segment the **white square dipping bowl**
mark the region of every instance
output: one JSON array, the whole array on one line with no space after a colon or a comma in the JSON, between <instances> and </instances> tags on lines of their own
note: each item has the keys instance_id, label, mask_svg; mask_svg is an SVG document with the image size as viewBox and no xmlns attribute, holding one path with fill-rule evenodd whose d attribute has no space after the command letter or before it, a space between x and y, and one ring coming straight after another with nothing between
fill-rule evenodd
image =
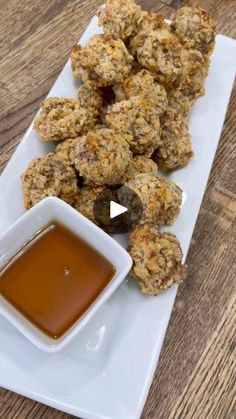
<instances>
[{"instance_id":1,"label":"white square dipping bowl","mask_svg":"<svg viewBox=\"0 0 236 419\"><path fill-rule=\"evenodd\" d=\"M59 339L52 339L46 335L29 321L16 309L0 295L0 314L10 321L20 332L39 348L47 352L55 352L63 348L73 337L79 333L101 306L110 297L125 278L129 272L132 266L132 260L128 253L113 239L107 234L77 211L61 200L53 197L49 197L40 202L28 211L11 226L0 238L0 281L1 279L1 270L7 263L17 252L21 248L39 231L53 221L61 224L88 243L113 264L115 271L114 276L85 314Z\"/></svg>"}]
</instances>

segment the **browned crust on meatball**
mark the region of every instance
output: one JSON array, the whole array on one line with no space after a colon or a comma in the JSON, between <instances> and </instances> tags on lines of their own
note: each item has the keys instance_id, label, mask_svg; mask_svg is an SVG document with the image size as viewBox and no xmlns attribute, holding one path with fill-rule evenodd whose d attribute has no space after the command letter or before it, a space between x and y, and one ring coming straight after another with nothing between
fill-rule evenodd
<instances>
[{"instance_id":1,"label":"browned crust on meatball","mask_svg":"<svg viewBox=\"0 0 236 419\"><path fill-rule=\"evenodd\" d=\"M140 7L132 0L107 0L105 5L100 8L98 12L99 22L99 26L102 26L105 34L114 36L115 37L124 40L135 34L137 32L138 22L141 16L141 11Z\"/></svg>"},{"instance_id":2,"label":"browned crust on meatball","mask_svg":"<svg viewBox=\"0 0 236 419\"><path fill-rule=\"evenodd\" d=\"M139 32L143 31L148 32L154 31L159 29L162 28L168 27L168 26L165 22L163 15L150 11L142 11L141 16L138 22L138 30Z\"/></svg>"}]
</instances>

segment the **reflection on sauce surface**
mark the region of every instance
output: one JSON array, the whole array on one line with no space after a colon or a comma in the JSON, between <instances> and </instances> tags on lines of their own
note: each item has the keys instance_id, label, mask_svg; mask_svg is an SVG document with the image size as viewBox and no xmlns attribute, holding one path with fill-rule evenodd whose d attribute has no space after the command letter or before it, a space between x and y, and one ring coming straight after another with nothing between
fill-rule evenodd
<instances>
[{"instance_id":1,"label":"reflection on sauce surface","mask_svg":"<svg viewBox=\"0 0 236 419\"><path fill-rule=\"evenodd\" d=\"M61 337L87 310L114 276L115 270L111 263L87 243L59 224L53 223L40 233L16 255L14 259L5 267L0 276L0 294L17 309L29 320L49 336L56 339Z\"/></svg>"}]
</instances>

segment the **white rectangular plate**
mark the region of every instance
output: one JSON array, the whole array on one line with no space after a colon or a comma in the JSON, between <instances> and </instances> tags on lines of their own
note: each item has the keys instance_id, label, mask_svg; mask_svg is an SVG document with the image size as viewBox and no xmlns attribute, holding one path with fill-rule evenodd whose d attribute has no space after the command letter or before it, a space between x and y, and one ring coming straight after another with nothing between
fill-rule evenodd
<instances>
[{"instance_id":1,"label":"white rectangular plate","mask_svg":"<svg viewBox=\"0 0 236 419\"><path fill-rule=\"evenodd\" d=\"M11 390L76 416L87 419L136 419L140 417L153 376L176 295L177 287L173 287L159 296L151 298L140 294L132 281L125 281L112 298L106 303L78 337L59 353L51 355L43 353L29 342L4 319L0 317L0 385ZM209 76L206 81L206 95L195 104L190 117L190 127L196 156L186 168L175 172L169 177L184 189L184 202L181 214L175 224L171 229L180 239L184 254L186 256L221 132L235 75L236 42L223 36L218 36ZM0 179L0 234L24 212L19 176L32 158L47 153L50 146L39 141L31 126L17 149ZM73 81L69 61L51 91L49 96L64 96L75 97L78 85ZM90 36L100 31L95 17L82 37L81 43L85 44ZM117 239L125 245L125 236Z\"/></svg>"}]
</instances>

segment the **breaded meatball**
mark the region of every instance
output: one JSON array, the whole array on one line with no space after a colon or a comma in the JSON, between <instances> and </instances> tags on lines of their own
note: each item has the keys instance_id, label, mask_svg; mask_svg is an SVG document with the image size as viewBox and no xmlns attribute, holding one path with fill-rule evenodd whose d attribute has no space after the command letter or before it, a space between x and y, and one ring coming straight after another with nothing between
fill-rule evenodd
<instances>
[{"instance_id":1,"label":"breaded meatball","mask_svg":"<svg viewBox=\"0 0 236 419\"><path fill-rule=\"evenodd\" d=\"M119 101L129 99L133 97L142 95L153 105L160 115L166 110L167 104L167 94L165 88L161 85L155 81L151 73L144 69L135 74L132 74L129 78L125 80L123 84L114 86L114 90Z\"/></svg>"},{"instance_id":2,"label":"breaded meatball","mask_svg":"<svg viewBox=\"0 0 236 419\"><path fill-rule=\"evenodd\" d=\"M172 225L175 221L179 214L181 209L183 192L181 188L172 181L164 177L160 176L158 176L158 178L162 186L162 187L165 191L165 201L163 210L160 214L160 215L163 220L163 224Z\"/></svg>"},{"instance_id":3,"label":"breaded meatball","mask_svg":"<svg viewBox=\"0 0 236 419\"><path fill-rule=\"evenodd\" d=\"M188 96L192 102L205 93L204 83L207 75L208 74L209 64L208 60L204 60L204 59L200 51L192 49L187 50L183 48L181 52L182 71L179 84L179 87L184 95Z\"/></svg>"},{"instance_id":4,"label":"breaded meatball","mask_svg":"<svg viewBox=\"0 0 236 419\"><path fill-rule=\"evenodd\" d=\"M131 41L131 50L135 53L140 64L151 72L156 80L168 88L174 85L179 79L181 72L181 62L180 55L182 47L178 40L171 32L168 26L166 25L154 30L141 30Z\"/></svg>"},{"instance_id":5,"label":"breaded meatball","mask_svg":"<svg viewBox=\"0 0 236 419\"><path fill-rule=\"evenodd\" d=\"M167 118L164 125L162 127L162 144L153 154L152 158L157 164L159 168L164 171L169 171L186 166L193 155L194 155L191 142L191 136L189 132L186 118L182 117L179 117L175 120L169 119Z\"/></svg>"},{"instance_id":6,"label":"breaded meatball","mask_svg":"<svg viewBox=\"0 0 236 419\"><path fill-rule=\"evenodd\" d=\"M125 186L134 191L139 197L143 206L143 212L141 220L141 224L148 223L157 225L168 224L172 224L175 220L180 211L180 207L182 202L182 190L174 183L162 177L147 173L136 175L136 176L125 184ZM124 189L124 196L122 196L122 187L119 192L120 194L120 198L125 206L125 198L126 189Z\"/></svg>"},{"instance_id":7,"label":"breaded meatball","mask_svg":"<svg viewBox=\"0 0 236 419\"><path fill-rule=\"evenodd\" d=\"M141 11L141 16L138 23L138 32L143 32L141 31L149 32L157 30L161 28L164 28L169 26L166 24L163 16L154 12L148 11Z\"/></svg>"},{"instance_id":8,"label":"breaded meatball","mask_svg":"<svg viewBox=\"0 0 236 419\"><path fill-rule=\"evenodd\" d=\"M71 154L73 151L80 138L79 136L78 138L68 139L64 141L57 145L55 152L56 155L64 164L72 166L73 164L71 157Z\"/></svg>"},{"instance_id":9,"label":"breaded meatball","mask_svg":"<svg viewBox=\"0 0 236 419\"><path fill-rule=\"evenodd\" d=\"M132 158L131 162L128 167L123 179L122 183L124 183L132 179L137 175L143 173L147 173L156 175L157 173L158 167L156 163L153 160L146 156L137 155Z\"/></svg>"},{"instance_id":10,"label":"breaded meatball","mask_svg":"<svg viewBox=\"0 0 236 419\"><path fill-rule=\"evenodd\" d=\"M178 240L174 234L165 232L160 232L155 226L143 225L144 226L139 226L131 233L129 246L128 250L133 260L133 266L131 272L132 277L136 280L141 292L154 296L165 290L174 284L181 284L186 278L187 270L187 266L182 264L182 260L183 256L180 244Z\"/></svg>"},{"instance_id":11,"label":"breaded meatball","mask_svg":"<svg viewBox=\"0 0 236 419\"><path fill-rule=\"evenodd\" d=\"M89 111L81 107L79 103L76 99L72 99L57 97L45 99L42 105L41 111L34 124L34 128L38 133L41 139L45 141L61 141L70 138L74 138L83 133L87 132L89 128L93 127L96 121Z\"/></svg>"},{"instance_id":12,"label":"breaded meatball","mask_svg":"<svg viewBox=\"0 0 236 419\"><path fill-rule=\"evenodd\" d=\"M81 79L89 88L95 88L113 85L116 83L121 83L130 74L132 67L133 57L128 52L123 41L104 34L99 34L91 37L87 45L84 47L77 45L73 47L71 55L73 75L75 79Z\"/></svg>"},{"instance_id":13,"label":"breaded meatball","mask_svg":"<svg viewBox=\"0 0 236 419\"><path fill-rule=\"evenodd\" d=\"M91 221L96 224L97 224L96 217L95 219L94 212L94 204L96 200L103 191L105 191L106 187L104 186L84 186L79 192L75 200L74 204L74 208Z\"/></svg>"},{"instance_id":14,"label":"breaded meatball","mask_svg":"<svg viewBox=\"0 0 236 419\"><path fill-rule=\"evenodd\" d=\"M199 50L203 56L210 55L213 51L215 43L216 27L214 23L210 17L208 12L204 9L199 7L191 7L187 6L177 10L171 24L171 28L182 44L187 48L191 48Z\"/></svg>"},{"instance_id":15,"label":"breaded meatball","mask_svg":"<svg viewBox=\"0 0 236 419\"><path fill-rule=\"evenodd\" d=\"M100 90L94 90L84 85L79 89L78 96L78 101L82 107L86 109L96 118L99 116L99 113L103 104L103 100L102 93Z\"/></svg>"},{"instance_id":16,"label":"breaded meatball","mask_svg":"<svg viewBox=\"0 0 236 419\"><path fill-rule=\"evenodd\" d=\"M192 98L193 97L187 96L178 88L173 88L167 91L167 93L168 105L164 114L161 119L161 125L163 125L165 119L168 118L168 120L173 119L179 118L179 116L185 116L187 117L191 109L193 102Z\"/></svg>"},{"instance_id":17,"label":"breaded meatball","mask_svg":"<svg viewBox=\"0 0 236 419\"><path fill-rule=\"evenodd\" d=\"M48 155L34 159L30 164L25 172L22 174L21 178L23 189L25 209L29 209L43 199L50 196L58 197L70 204L72 204L78 192L77 181L76 174L72 167L66 165L53 153L49 153Z\"/></svg>"},{"instance_id":18,"label":"breaded meatball","mask_svg":"<svg viewBox=\"0 0 236 419\"><path fill-rule=\"evenodd\" d=\"M115 38L119 38L124 40L137 32L137 25L138 21L141 16L141 10L139 6L132 0L107 0L105 5L100 8L98 12L99 22L98 20L99 26L102 26L105 34L114 36Z\"/></svg>"},{"instance_id":19,"label":"breaded meatball","mask_svg":"<svg viewBox=\"0 0 236 419\"><path fill-rule=\"evenodd\" d=\"M143 154L150 157L152 153L160 144L160 124L158 111L152 106L146 98L139 96L137 97L133 97L128 100L119 102L110 107L106 115L106 121L107 125L122 135L124 135L130 145L131 151L135 154Z\"/></svg>"},{"instance_id":20,"label":"breaded meatball","mask_svg":"<svg viewBox=\"0 0 236 419\"><path fill-rule=\"evenodd\" d=\"M132 154L129 149L129 145L121 136L110 129L106 128L101 128L82 137L73 151L73 162L76 169L85 180L85 183L89 185L115 185L120 183L132 158Z\"/></svg>"}]
</instances>

